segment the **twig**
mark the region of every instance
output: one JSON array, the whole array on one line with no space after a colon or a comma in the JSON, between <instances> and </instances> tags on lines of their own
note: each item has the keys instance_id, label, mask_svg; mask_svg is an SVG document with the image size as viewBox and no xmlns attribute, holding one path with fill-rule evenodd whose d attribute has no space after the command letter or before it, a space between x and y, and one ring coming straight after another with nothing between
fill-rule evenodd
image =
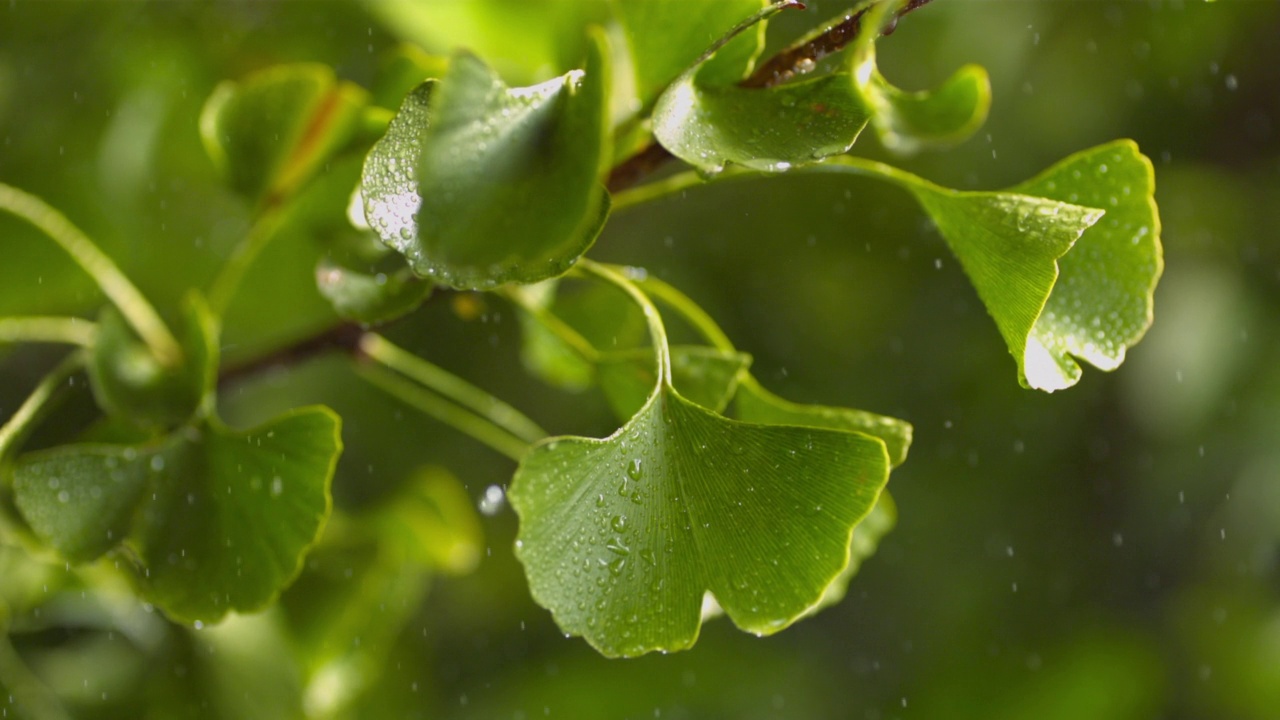
<instances>
[{"instance_id":1,"label":"twig","mask_svg":"<svg viewBox=\"0 0 1280 720\"><path fill-rule=\"evenodd\" d=\"M864 15L874 6L870 5L848 14L845 18L777 53L763 63L748 77L739 83L740 87L758 89L773 87L814 69L819 60L844 48L858 36ZM612 194L631 187L675 157L655 141L612 168L605 185ZM891 34L896 27L897 20L904 15L927 4L933 0L909 0L894 15L882 32L883 36Z\"/></svg>"},{"instance_id":2,"label":"twig","mask_svg":"<svg viewBox=\"0 0 1280 720\"><path fill-rule=\"evenodd\" d=\"M359 324L354 322L343 322L323 330L318 333L261 357L255 358L243 364L227 368L220 373L218 380L219 387L229 385L250 376L279 367L290 367L331 351L340 351L353 356L360 355L360 341L366 330Z\"/></svg>"}]
</instances>

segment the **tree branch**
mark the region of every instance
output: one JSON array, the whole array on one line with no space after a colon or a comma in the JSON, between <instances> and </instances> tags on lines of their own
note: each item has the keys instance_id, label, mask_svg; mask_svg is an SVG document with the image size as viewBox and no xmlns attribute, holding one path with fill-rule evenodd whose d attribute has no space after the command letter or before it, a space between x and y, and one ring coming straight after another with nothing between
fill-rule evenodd
<instances>
[{"instance_id":1,"label":"tree branch","mask_svg":"<svg viewBox=\"0 0 1280 720\"><path fill-rule=\"evenodd\" d=\"M872 6L867 6L849 13L841 20L814 35L808 36L780 51L758 66L752 74L738 84L742 88L763 89L781 84L815 69L818 61L843 49L859 35L863 18ZM650 144L620 163L612 169L606 183L609 192L615 193L633 186L674 157L667 150L655 142ZM895 31L898 18L933 1L931 0L910 0L897 11L881 33L886 36Z\"/></svg>"}]
</instances>

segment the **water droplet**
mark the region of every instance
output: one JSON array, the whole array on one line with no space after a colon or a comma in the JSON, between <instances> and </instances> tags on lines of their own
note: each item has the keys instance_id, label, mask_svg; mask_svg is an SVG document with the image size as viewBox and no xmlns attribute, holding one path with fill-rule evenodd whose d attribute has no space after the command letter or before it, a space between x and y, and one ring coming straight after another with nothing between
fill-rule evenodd
<instances>
[{"instance_id":1,"label":"water droplet","mask_svg":"<svg viewBox=\"0 0 1280 720\"><path fill-rule=\"evenodd\" d=\"M614 540L605 545L605 548L617 555L625 556L630 554L630 548L622 544L620 540Z\"/></svg>"},{"instance_id":2,"label":"water droplet","mask_svg":"<svg viewBox=\"0 0 1280 720\"><path fill-rule=\"evenodd\" d=\"M610 524L615 532L621 533L625 531L627 527L627 517L624 515L614 515Z\"/></svg>"},{"instance_id":3,"label":"water droplet","mask_svg":"<svg viewBox=\"0 0 1280 720\"><path fill-rule=\"evenodd\" d=\"M486 489L478 504L478 509L483 515L490 516L494 516L501 510L505 503L505 494L502 488L497 485L490 485Z\"/></svg>"},{"instance_id":4,"label":"water droplet","mask_svg":"<svg viewBox=\"0 0 1280 720\"><path fill-rule=\"evenodd\" d=\"M621 557L614 560L607 565L608 569L611 574L615 576L619 576L626 565L627 561L626 557Z\"/></svg>"},{"instance_id":5,"label":"water droplet","mask_svg":"<svg viewBox=\"0 0 1280 720\"><path fill-rule=\"evenodd\" d=\"M283 491L283 479L279 476L275 476L272 481L271 486L271 493L273 497L277 497L281 495Z\"/></svg>"},{"instance_id":6,"label":"water droplet","mask_svg":"<svg viewBox=\"0 0 1280 720\"><path fill-rule=\"evenodd\" d=\"M155 472L159 472L163 470L165 466L165 459L163 455L156 454L152 457L149 464L151 470Z\"/></svg>"},{"instance_id":7,"label":"water droplet","mask_svg":"<svg viewBox=\"0 0 1280 720\"><path fill-rule=\"evenodd\" d=\"M641 458L634 458L627 468L627 473L630 478L637 481L641 479L643 475Z\"/></svg>"},{"instance_id":8,"label":"water droplet","mask_svg":"<svg viewBox=\"0 0 1280 720\"><path fill-rule=\"evenodd\" d=\"M67 490L62 490L58 492L57 498L60 503L65 503L69 502L70 498L70 494Z\"/></svg>"}]
</instances>

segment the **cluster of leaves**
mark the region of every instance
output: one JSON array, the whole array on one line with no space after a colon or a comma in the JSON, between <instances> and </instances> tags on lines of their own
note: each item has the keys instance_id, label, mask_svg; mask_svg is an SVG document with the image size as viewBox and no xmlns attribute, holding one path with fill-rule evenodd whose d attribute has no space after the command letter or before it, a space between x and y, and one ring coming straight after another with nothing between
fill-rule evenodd
<instances>
[{"instance_id":1,"label":"cluster of leaves","mask_svg":"<svg viewBox=\"0 0 1280 720\"><path fill-rule=\"evenodd\" d=\"M907 92L890 85L876 66L875 42L908 5L887 2L862 8L798 41L799 49L843 31L850 41L827 59L806 56L785 75L753 75L768 16L796 3L723 0L694 18L672 0L615 0L610 32L592 28L580 67L530 87L510 87L481 59L465 51L443 59L405 48L387 65L382 85L366 91L313 64L275 67L219 87L206 105L200 128L208 152L232 186L257 208L258 221L206 295L194 290L173 332L102 253L56 212L23 192L0 185L0 206L41 227L93 275L113 302L95 323L71 318L0 319L0 340L55 340L84 346L47 378L0 433L0 461L16 515L4 530L33 538L72 562L107 562L129 574L138 594L175 620L204 624L267 607L308 567L297 586L336 592L327 616L299 619L298 641L332 649L362 608L325 577L325 557L362 554L370 577L362 586L409 598L421 588L388 570L408 558L418 570L465 570L474 559L475 527L455 482L437 472L406 486L405 496L357 524L332 510L329 487L341 446L338 417L325 408L299 408L250 431L227 428L217 416L220 325L248 268L329 164L351 168L350 223L316 261L317 284L338 315L365 328L347 345L368 380L518 461L508 495L522 525L516 547L534 597L562 627L612 657L692 646L704 618L723 612L743 630L768 635L841 598L849 579L896 518L885 484L912 441L907 422L859 410L793 404L772 394L750 373L750 361L688 297L642 270L601 265L585 256L612 213L702 183L806 172L875 177L900 186L917 200L960 261L1010 350L1023 386L1051 391L1075 384L1080 360L1112 370L1147 329L1161 258L1151 165L1128 140L1082 151L1012 189L979 192L950 190L889 165L846 154L869 124L885 148L905 154L962 141L983 124L990 100L983 70L966 66L932 92ZM491 291L516 307L524 333L523 360L532 374L567 391L598 386L622 425L608 438L555 437L489 394L395 347L369 328L413 311L435 293ZM53 396L84 371L104 417L77 444L16 454ZM629 157L672 155L689 169L631 189L615 179ZM673 316L695 329L699 343L671 344L664 321ZM317 651L313 677L352 659Z\"/></svg>"}]
</instances>

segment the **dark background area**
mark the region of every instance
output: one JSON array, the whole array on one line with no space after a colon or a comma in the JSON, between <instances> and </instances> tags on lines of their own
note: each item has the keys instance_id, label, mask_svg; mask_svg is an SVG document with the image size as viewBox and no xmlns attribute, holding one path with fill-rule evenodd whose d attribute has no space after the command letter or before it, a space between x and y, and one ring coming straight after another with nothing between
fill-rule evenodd
<instances>
[{"instance_id":1,"label":"dark background area","mask_svg":"<svg viewBox=\"0 0 1280 720\"><path fill-rule=\"evenodd\" d=\"M1114 374L1087 368L1079 386L1050 395L1023 389L995 326L926 218L902 191L867 179L799 176L706 187L615 214L590 254L595 259L639 265L683 289L718 319L767 386L789 399L862 408L907 419L916 427L910 457L889 481L900 512L898 525L857 575L844 602L764 640L713 620L691 652L626 661L605 660L576 638L566 639L532 601L511 549L516 517L507 509L483 519L488 551L474 574L436 578L354 716L470 718L1280 718L1280 216L1280 4L1272 2L989 2L941 0L909 16L879 47L884 75L904 89L929 87L966 62L987 67L995 95L989 122L956 149L896 160L912 172L957 189L996 188L1019 182L1071 153L1117 138L1133 138L1154 163L1166 261L1151 332ZM197 123L202 104L217 82L277 63L316 60L369 87L385 54L403 39L440 53L459 43L493 54L512 84L549 76L564 52L553 3L492 2L500 33L477 34L458 24L460 2L280 3L5 2L0 8L0 180L41 195L89 233L163 310L173 309L188 286L205 286L250 222L249 209L221 184L200 145ZM510 479L511 462L364 385L342 358L332 357L235 385L219 400L229 420L244 424L303 403L324 402L343 414L345 447L334 495L349 510L374 502L424 463L449 468L476 498ZM516 317L500 300L482 297L483 311L468 320L449 301L434 301L388 332L397 341L510 401L555 433L609 434L616 426L598 394L565 395L521 372ZM316 241L299 228L272 244L226 318L225 355L251 358L325 327L334 319L313 286ZM102 298L56 246L7 216L0 219L0 314L93 314ZM66 634L14 640L19 653L56 688L102 687L105 699L76 701L86 717L139 717L140 684L167 678L115 672ZM55 356L50 350L2 350L0 416L11 414ZM819 0L772 21L769 46L779 46L845 6ZM272 718L283 700L223 716ZM0 558L0 585L13 583L21 563ZM327 168L337 183L359 165L350 157ZM868 132L853 152L888 158Z\"/></svg>"}]
</instances>

